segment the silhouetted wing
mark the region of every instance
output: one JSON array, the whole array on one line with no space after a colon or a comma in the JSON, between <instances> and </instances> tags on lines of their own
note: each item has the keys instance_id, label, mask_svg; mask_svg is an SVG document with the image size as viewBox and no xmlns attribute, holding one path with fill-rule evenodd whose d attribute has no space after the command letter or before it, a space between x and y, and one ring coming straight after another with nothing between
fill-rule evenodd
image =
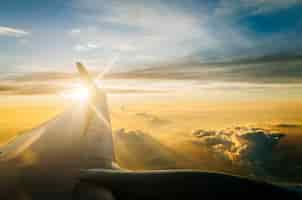
<instances>
[{"instance_id":1,"label":"silhouetted wing","mask_svg":"<svg viewBox=\"0 0 302 200\"><path fill-rule=\"evenodd\" d=\"M107 106L106 95L101 89L99 89L91 79L86 69L82 65L78 68L83 79L87 80L92 93L85 102L80 102L74 101L73 105L65 112L38 127L24 133L8 144L0 149L0 160L14 160L22 164L29 164L37 166L68 166L72 164L74 168L83 168L97 166L107 168L115 159L113 149L112 133L111 128L110 119Z\"/></svg>"}]
</instances>

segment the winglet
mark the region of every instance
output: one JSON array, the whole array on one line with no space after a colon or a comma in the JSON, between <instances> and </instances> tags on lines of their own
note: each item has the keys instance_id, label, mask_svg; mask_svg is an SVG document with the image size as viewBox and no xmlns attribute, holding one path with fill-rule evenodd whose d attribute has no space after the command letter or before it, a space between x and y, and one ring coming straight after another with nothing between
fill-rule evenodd
<instances>
[{"instance_id":1,"label":"winglet","mask_svg":"<svg viewBox=\"0 0 302 200\"><path fill-rule=\"evenodd\" d=\"M111 122L109 112L106 95L102 88L99 88L88 71L82 63L78 62L77 61L76 66L79 72L81 78L89 89L91 93L89 102L90 110L87 120L85 124L84 134L88 137L92 137L92 134L97 134L95 140L96 142L99 138L103 141L99 143L106 147L106 151L102 152L101 154L108 159L115 162L115 158L113 146L113 142L111 130ZM98 133L94 133L96 126L101 126L105 131ZM93 130L89 130L90 127ZM87 132L92 131L92 133Z\"/></svg>"},{"instance_id":2,"label":"winglet","mask_svg":"<svg viewBox=\"0 0 302 200\"><path fill-rule=\"evenodd\" d=\"M78 62L76 64L77 70L78 68L79 74L80 74L82 79L86 81L87 83L91 83L92 81L92 79L89 73L82 63Z\"/></svg>"}]
</instances>

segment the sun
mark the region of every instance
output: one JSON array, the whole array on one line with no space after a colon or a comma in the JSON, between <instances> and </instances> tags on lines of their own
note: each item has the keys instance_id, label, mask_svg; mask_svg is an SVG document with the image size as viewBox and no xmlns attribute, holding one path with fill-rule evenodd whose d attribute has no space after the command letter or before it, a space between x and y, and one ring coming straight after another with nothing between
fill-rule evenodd
<instances>
[{"instance_id":1,"label":"sun","mask_svg":"<svg viewBox=\"0 0 302 200\"><path fill-rule=\"evenodd\" d=\"M80 86L76 88L71 92L63 96L67 96L67 97L72 99L73 100L79 101L83 102L88 100L86 99L89 99L90 93L88 89L89 88L87 88L83 86Z\"/></svg>"}]
</instances>

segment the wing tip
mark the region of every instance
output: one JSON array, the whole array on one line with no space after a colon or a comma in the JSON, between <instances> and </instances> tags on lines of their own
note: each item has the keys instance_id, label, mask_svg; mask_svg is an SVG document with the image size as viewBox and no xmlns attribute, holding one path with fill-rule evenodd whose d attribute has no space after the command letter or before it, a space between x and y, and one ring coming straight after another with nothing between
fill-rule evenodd
<instances>
[{"instance_id":1,"label":"wing tip","mask_svg":"<svg viewBox=\"0 0 302 200\"><path fill-rule=\"evenodd\" d=\"M78 70L81 71L84 67L84 65L80 62L76 62L75 64Z\"/></svg>"},{"instance_id":2,"label":"wing tip","mask_svg":"<svg viewBox=\"0 0 302 200\"><path fill-rule=\"evenodd\" d=\"M75 66L83 66L82 62L78 61L74 63L77 65Z\"/></svg>"},{"instance_id":3,"label":"wing tip","mask_svg":"<svg viewBox=\"0 0 302 200\"><path fill-rule=\"evenodd\" d=\"M89 74L84 65L80 62L76 62L76 67L81 75L86 77L90 75Z\"/></svg>"}]
</instances>

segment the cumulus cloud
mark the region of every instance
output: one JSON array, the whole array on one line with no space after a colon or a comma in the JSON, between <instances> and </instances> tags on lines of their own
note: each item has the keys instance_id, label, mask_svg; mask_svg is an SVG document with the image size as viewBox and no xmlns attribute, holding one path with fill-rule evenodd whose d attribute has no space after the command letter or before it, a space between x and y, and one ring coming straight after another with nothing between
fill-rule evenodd
<instances>
[{"instance_id":1,"label":"cumulus cloud","mask_svg":"<svg viewBox=\"0 0 302 200\"><path fill-rule=\"evenodd\" d=\"M30 32L27 32L23 30L10 27L0 26L0 36L16 37L22 37L30 34L28 33Z\"/></svg>"},{"instance_id":2,"label":"cumulus cloud","mask_svg":"<svg viewBox=\"0 0 302 200\"><path fill-rule=\"evenodd\" d=\"M197 130L193 132L194 139L192 143L205 146L209 151L216 154L216 155L229 160L237 164L251 166L255 168L261 167L271 160L276 158L274 154L274 148L285 135L284 134L271 132L271 131L258 128L237 127L232 129L208 131L206 130Z\"/></svg>"},{"instance_id":3,"label":"cumulus cloud","mask_svg":"<svg viewBox=\"0 0 302 200\"><path fill-rule=\"evenodd\" d=\"M196 130L190 135L169 134L169 137L160 138L160 133L157 133L159 137L155 137L155 133L149 133L142 130L131 130L121 129L114 132L114 141L119 163L124 167L131 169L160 169L179 168L208 170L257 177L263 180L302 180L299 171L301 171L300 150L299 145L294 148L290 148L288 141L280 144L281 139L285 137L285 134L279 133L261 128L253 128L244 126L220 130ZM169 140L172 140L173 146ZM289 139L292 136L288 135Z\"/></svg>"}]
</instances>

